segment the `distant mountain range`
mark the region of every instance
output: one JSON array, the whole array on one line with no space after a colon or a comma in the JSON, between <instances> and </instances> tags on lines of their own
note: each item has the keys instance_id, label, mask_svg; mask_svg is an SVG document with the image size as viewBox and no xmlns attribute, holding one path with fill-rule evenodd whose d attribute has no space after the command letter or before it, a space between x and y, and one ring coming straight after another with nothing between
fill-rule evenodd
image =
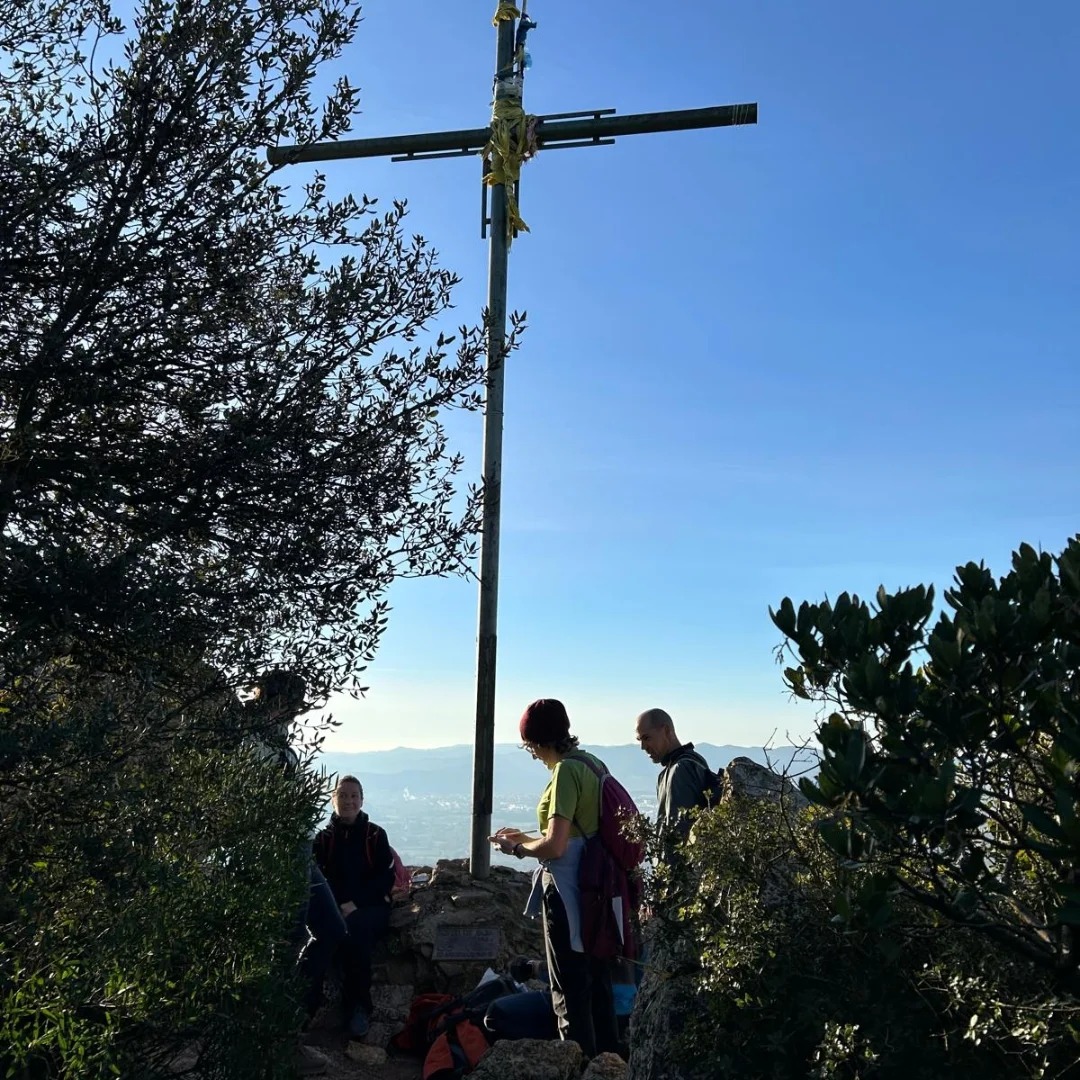
<instances>
[{"instance_id":1,"label":"distant mountain range","mask_svg":"<svg viewBox=\"0 0 1080 1080\"><path fill-rule=\"evenodd\" d=\"M472 745L462 744L432 749L397 748L392 750L351 753L324 753L319 761L330 774L354 774L363 781L368 801L385 796L400 797L407 791L411 796L468 796L472 789ZM494 756L494 789L496 794L512 798L537 796L546 782L546 769L515 744L496 744ZM597 755L632 794L654 792L658 768L636 744L612 746L592 746L583 744L583 748ZM714 768L725 766L735 757L744 756L763 764L768 760L775 769L787 769L798 754L808 761L808 754L789 746L771 748L751 747L702 743L695 746Z\"/></svg>"},{"instance_id":2,"label":"distant mountain range","mask_svg":"<svg viewBox=\"0 0 1080 1080\"><path fill-rule=\"evenodd\" d=\"M365 810L387 830L391 842L409 866L433 865L436 859L462 857L468 853L471 828L472 746L466 744L432 749L397 748L392 750L351 753L323 753L318 762L329 774L358 776L365 789ZM494 749L493 827L511 825L532 831L536 828L535 806L548 777L546 769L514 744L498 744ZM626 787L644 814L655 812L655 786L658 769L636 744L616 746L584 746L603 760ZM696 747L715 769L741 755L783 771L795 760L811 764L813 756L789 746L771 749L702 743ZM519 866L513 859L493 851L493 862Z\"/></svg>"}]
</instances>

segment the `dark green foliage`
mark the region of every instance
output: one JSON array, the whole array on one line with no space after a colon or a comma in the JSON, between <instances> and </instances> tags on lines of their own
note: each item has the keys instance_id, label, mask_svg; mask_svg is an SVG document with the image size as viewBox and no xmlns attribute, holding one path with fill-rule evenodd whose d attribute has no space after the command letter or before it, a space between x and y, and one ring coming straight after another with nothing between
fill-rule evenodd
<instances>
[{"instance_id":1,"label":"dark green foliage","mask_svg":"<svg viewBox=\"0 0 1080 1080\"><path fill-rule=\"evenodd\" d=\"M831 812L822 833L838 854L874 868L902 895L1043 968L1056 986L1078 991L1075 928L1080 921L1080 578L1080 542L1073 540L1058 558L1023 545L1013 557L1012 570L998 581L984 566L971 563L957 570L955 587L945 593L947 608L930 631L934 591L922 587L891 594L880 589L874 607L846 594L831 603L794 605L786 599L772 616L800 660L785 676L794 693L824 703L832 712L819 731L823 762L816 782L803 781L804 793Z\"/></svg>"},{"instance_id":2,"label":"dark green foliage","mask_svg":"<svg viewBox=\"0 0 1080 1080\"><path fill-rule=\"evenodd\" d=\"M178 1053L199 1049L200 1075L221 1077L271 1075L278 1064L286 1076L298 1021L292 988L297 945L288 939L306 887L305 863L301 856L319 786L316 779L287 778L277 763L242 754L186 748L181 734L169 747L159 743L152 757L131 761L123 769L100 759L77 761L77 744L71 748L63 769L44 790L31 788L8 809L4 826L13 830L3 850L10 867L4 914L4 978L0 999L0 1059L18 1076L158 1076Z\"/></svg>"},{"instance_id":3,"label":"dark green foliage","mask_svg":"<svg viewBox=\"0 0 1080 1080\"><path fill-rule=\"evenodd\" d=\"M288 777L257 748L281 735L272 716L241 708L236 694L273 666L301 678L313 703L340 689L356 692L387 620L386 590L397 576L456 572L469 565L480 493L459 491L460 461L441 426L448 411L478 407L485 337L483 326L419 341L448 306L455 281L421 237L407 237L400 203L380 215L368 197L330 199L320 175L291 192L264 158L267 145L337 138L347 130L358 96L346 81L326 83L326 69L356 32L360 10L349 0L142 0L125 28L102 0L18 0L0 6L0 511L0 1076L37 1077L160 1076L179 1049L202 1077L267 1077L287 1072L297 1021L289 934L306 881L300 846L326 793L304 767Z\"/></svg>"},{"instance_id":4,"label":"dark green foliage","mask_svg":"<svg viewBox=\"0 0 1080 1080\"><path fill-rule=\"evenodd\" d=\"M682 863L653 881L653 905L664 917L653 926L662 938L655 955L684 962L693 990L675 1052L690 1075L715 1078L878 1077L899 1080L945 1080L959 1075L999 1079L1065 1075L1077 1058L1075 1026L1080 1018L1072 1002L1050 995L1039 969L899 895L869 868L841 860L821 836L821 812L794 813L769 802L735 800L699 817ZM883 919L883 895L891 900L888 919Z\"/></svg>"},{"instance_id":5,"label":"dark green foliage","mask_svg":"<svg viewBox=\"0 0 1080 1080\"><path fill-rule=\"evenodd\" d=\"M97 649L139 647L167 620L170 638L202 643L202 658L236 681L255 676L271 657L302 669L313 692L355 685L386 621L382 595L396 576L458 571L471 553L480 501L455 493L461 460L450 452L441 420L447 410L479 406L484 328L462 328L457 341L439 334L426 349L417 338L448 307L455 282L422 238L403 235L405 208L399 203L380 216L369 198L330 200L320 175L290 192L264 157L269 144L334 138L346 131L358 95L342 80L323 104L312 100L313 83L354 34L360 10L348 0L226 0L212 4L143 0L128 34L108 19L107 4L25 0L0 11L0 127L7 152L0 161L0 413L4 417L0 469L1 568L13 587L0 596L0 619L33 645L43 634L69 633ZM46 27L35 44L20 45L34 22Z\"/></svg>"},{"instance_id":6,"label":"dark green foliage","mask_svg":"<svg viewBox=\"0 0 1080 1080\"><path fill-rule=\"evenodd\" d=\"M772 616L798 660L784 675L795 695L824 704L826 716L819 730L820 772L799 785L815 806L799 814L765 802L732 801L698 819L683 861L654 880L654 907L664 915L662 955L685 958L695 994L678 1053L705 1075L740 1077L1065 1077L1080 1069L1080 1000L1077 983L1080 726L1080 542L1073 540L1057 559L1022 546L1008 575L997 581L983 566L962 566L935 623L932 588L879 593L873 606L844 593L834 603L782 604Z\"/></svg>"},{"instance_id":7,"label":"dark green foliage","mask_svg":"<svg viewBox=\"0 0 1080 1080\"><path fill-rule=\"evenodd\" d=\"M799 813L773 803L735 799L698 818L682 860L652 882L661 954L689 979L692 993L678 1054L702 1076L927 1078L1065 1077L1080 1074L1080 987L1076 933L1080 915L1080 550L1077 537L1056 557L1021 546L1008 574L998 580L982 565L961 566L936 621L933 589L879 590L873 605L847 594L818 604L783 602L772 616L796 662L784 672L792 693L823 706L818 774L799 783L813 806Z\"/></svg>"}]
</instances>

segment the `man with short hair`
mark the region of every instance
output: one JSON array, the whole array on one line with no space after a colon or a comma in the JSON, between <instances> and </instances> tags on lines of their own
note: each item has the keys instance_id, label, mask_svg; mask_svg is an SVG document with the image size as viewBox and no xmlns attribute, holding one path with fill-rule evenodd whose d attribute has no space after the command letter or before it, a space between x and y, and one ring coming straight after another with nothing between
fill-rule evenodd
<instances>
[{"instance_id":1,"label":"man with short hair","mask_svg":"<svg viewBox=\"0 0 1080 1080\"><path fill-rule=\"evenodd\" d=\"M666 711L654 707L639 715L636 722L636 738L642 749L661 769L657 782L657 824L674 827L685 837L692 821L686 811L707 806L714 787L714 775L708 763L694 748L693 743L682 744L677 737L672 719Z\"/></svg>"}]
</instances>

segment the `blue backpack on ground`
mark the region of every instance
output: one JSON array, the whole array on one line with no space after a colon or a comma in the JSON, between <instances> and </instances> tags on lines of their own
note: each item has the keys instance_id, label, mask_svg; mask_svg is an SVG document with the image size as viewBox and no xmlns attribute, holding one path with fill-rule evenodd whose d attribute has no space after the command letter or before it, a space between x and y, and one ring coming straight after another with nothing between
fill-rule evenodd
<instances>
[{"instance_id":1,"label":"blue backpack on ground","mask_svg":"<svg viewBox=\"0 0 1080 1080\"><path fill-rule=\"evenodd\" d=\"M492 1002L485 1014L483 1024L493 1039L530 1039L553 1040L558 1038L558 1030L550 991L537 990L508 995Z\"/></svg>"}]
</instances>

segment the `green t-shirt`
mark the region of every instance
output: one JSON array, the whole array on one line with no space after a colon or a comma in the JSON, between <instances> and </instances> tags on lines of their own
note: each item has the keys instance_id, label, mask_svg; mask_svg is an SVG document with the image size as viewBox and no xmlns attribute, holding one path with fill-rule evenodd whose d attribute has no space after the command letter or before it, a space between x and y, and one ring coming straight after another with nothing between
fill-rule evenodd
<instances>
[{"instance_id":1,"label":"green t-shirt","mask_svg":"<svg viewBox=\"0 0 1080 1080\"><path fill-rule=\"evenodd\" d=\"M600 780L583 761L568 757L555 764L551 778L538 803L537 811L540 834L546 835L550 818L554 816L563 817L571 822L570 836L590 836L599 829L600 809ZM592 755L576 749L573 753L587 757L601 767L603 763Z\"/></svg>"}]
</instances>

